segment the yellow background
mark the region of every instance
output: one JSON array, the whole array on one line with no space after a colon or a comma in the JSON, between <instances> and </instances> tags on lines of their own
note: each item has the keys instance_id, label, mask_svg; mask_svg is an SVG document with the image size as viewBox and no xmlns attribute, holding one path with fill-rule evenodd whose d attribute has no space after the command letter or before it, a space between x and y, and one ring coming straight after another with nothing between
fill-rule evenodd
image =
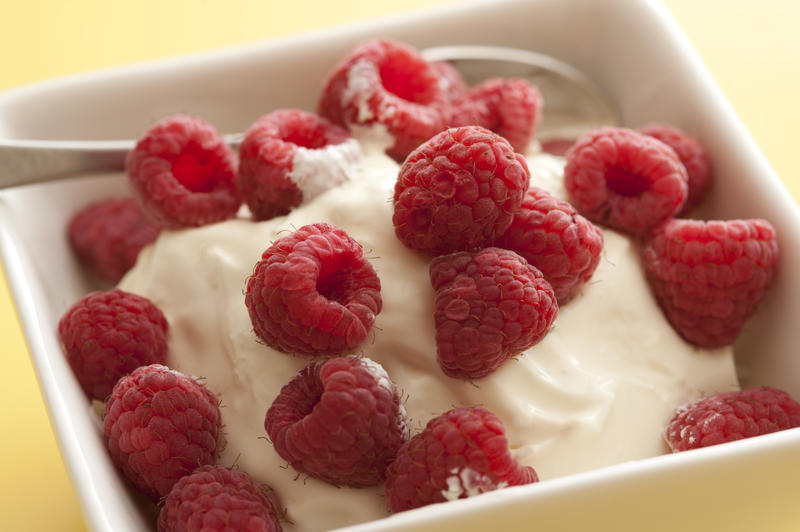
<instances>
[{"instance_id":1,"label":"yellow background","mask_svg":"<svg viewBox=\"0 0 800 532\"><path fill-rule=\"evenodd\" d=\"M52 77L109 66L217 48L448 2L444 0L301 0L285 1L255 0L79 0L64 2L40 0L0 0L0 90ZM796 134L800 105L800 3L793 0L665 0L762 150L796 199L800 199L800 164L797 157ZM3 362L0 385L0 530L85 530L80 507L60 457L4 278L0 282L0 356ZM797 530L800 524L780 523L780 515L765 516L765 530Z\"/></svg>"}]
</instances>

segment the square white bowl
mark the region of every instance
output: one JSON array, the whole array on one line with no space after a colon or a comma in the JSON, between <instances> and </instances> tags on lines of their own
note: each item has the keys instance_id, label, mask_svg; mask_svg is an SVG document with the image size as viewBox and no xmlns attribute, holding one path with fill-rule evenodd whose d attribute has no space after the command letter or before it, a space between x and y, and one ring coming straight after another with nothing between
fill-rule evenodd
<instances>
[{"instance_id":1,"label":"square white bowl","mask_svg":"<svg viewBox=\"0 0 800 532\"><path fill-rule=\"evenodd\" d=\"M706 145L714 161L716 183L703 213L712 219L766 217L777 227L782 255L778 277L755 318L750 321L735 349L743 385L772 385L800 397L800 357L795 357L795 346L800 345L800 281L792 272L800 271L800 212L671 16L659 2L644 0L506 0L462 4L205 54L121 68L42 83L0 94L0 139L106 139L138 137L152 121L174 111L201 114L224 132L242 131L259 115L280 107L315 108L324 73L353 45L368 38L385 37L406 41L419 48L445 44L488 44L524 48L553 55L583 70L613 98L621 110L625 124L634 127L653 121L667 121L691 132ZM601 527L612 524L621 529L665 529L674 525L750 526L754 517L777 509L757 506L798 496L796 473L800 464L800 428L718 447L638 461L408 512L355 527L351 530L462 530ZM0 250L53 425L91 528L98 530L146 530L149 521L109 461L96 421L62 354L56 334L57 321L72 302L94 287L73 258L63 231L71 213L90 200L126 190L123 176L106 174L0 190ZM676 504L694 514L690 524L673 511ZM771 496L764 498L762 486L771 486Z\"/></svg>"}]
</instances>

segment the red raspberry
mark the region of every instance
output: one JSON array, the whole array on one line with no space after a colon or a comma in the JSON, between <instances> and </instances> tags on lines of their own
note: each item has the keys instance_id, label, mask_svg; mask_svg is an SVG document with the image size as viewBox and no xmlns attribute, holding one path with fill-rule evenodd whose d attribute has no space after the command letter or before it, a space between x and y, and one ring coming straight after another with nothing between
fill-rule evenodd
<instances>
[{"instance_id":1,"label":"red raspberry","mask_svg":"<svg viewBox=\"0 0 800 532\"><path fill-rule=\"evenodd\" d=\"M135 147L128 155L126 166L130 181L145 213L162 226L172 228L203 225L231 218L236 214L241 202L235 183L236 165L236 155L211 125L198 118L182 115L175 115L158 122L140 139Z\"/></svg>"},{"instance_id":2,"label":"red raspberry","mask_svg":"<svg viewBox=\"0 0 800 532\"><path fill-rule=\"evenodd\" d=\"M778 261L779 251L774 228L765 220L704 221L671 219L653 231L643 250L645 272L656 299L675 330L689 342L702 347L712 348L732 344L739 334L746 320L754 311L771 281Z\"/></svg>"},{"instance_id":3,"label":"red raspberry","mask_svg":"<svg viewBox=\"0 0 800 532\"><path fill-rule=\"evenodd\" d=\"M698 204L703 198L710 184L711 178L711 166L710 159L704 146L696 139L677 128L666 124L651 124L639 129L641 133L655 138L671 147L676 153L686 169L688 178L688 197L680 213L685 213Z\"/></svg>"},{"instance_id":4,"label":"red raspberry","mask_svg":"<svg viewBox=\"0 0 800 532\"><path fill-rule=\"evenodd\" d=\"M343 182L348 178L347 171L360 160L361 153L356 142L344 144L352 138L347 131L312 113L298 110L278 110L262 117L249 128L240 147L240 163L238 177L239 190L255 219L264 220L287 213L298 205Z\"/></svg>"},{"instance_id":5,"label":"red raspberry","mask_svg":"<svg viewBox=\"0 0 800 532\"><path fill-rule=\"evenodd\" d=\"M221 417L216 396L197 380L161 365L154 364L136 369L130 375L122 377L114 387L105 409L104 430L111 458L138 490L154 499L167 495L177 480L190 473L199 466L214 463L221 446Z\"/></svg>"},{"instance_id":6,"label":"red raspberry","mask_svg":"<svg viewBox=\"0 0 800 532\"><path fill-rule=\"evenodd\" d=\"M348 356L312 363L298 373L281 391L266 413L265 428L278 454L290 463L294 469L332 483L359 487L375 485L384 479L386 470L400 447L408 438L405 415L398 393L382 366L369 359Z\"/></svg>"},{"instance_id":7,"label":"red raspberry","mask_svg":"<svg viewBox=\"0 0 800 532\"><path fill-rule=\"evenodd\" d=\"M209 532L232 530L250 532L280 532L282 528L278 520L278 513L265 488L259 485L247 474L220 466L206 465L198 468L191 474L185 476L176 482L166 499L158 517L158 532L201 531Z\"/></svg>"},{"instance_id":8,"label":"red raspberry","mask_svg":"<svg viewBox=\"0 0 800 532\"><path fill-rule=\"evenodd\" d=\"M256 334L272 348L289 353L314 354L339 354L352 350L365 340L382 305L380 293L380 281L375 271L363 254L361 246L343 231L329 224L320 223L305 226L278 240L264 252L247 283L245 302Z\"/></svg>"},{"instance_id":9,"label":"red raspberry","mask_svg":"<svg viewBox=\"0 0 800 532\"><path fill-rule=\"evenodd\" d=\"M687 196L687 179L686 171L674 151L656 139L629 129L604 127L583 135L567 153L564 180L570 201L578 211L590 220L634 234L643 235L660 222L676 214L682 208Z\"/></svg>"},{"instance_id":10,"label":"red raspberry","mask_svg":"<svg viewBox=\"0 0 800 532\"><path fill-rule=\"evenodd\" d=\"M569 203L559 200L543 189L531 185L523 201L521 212L516 215L510 227L494 245L515 251L541 272L552 287L559 305L564 305L576 295L584 283L590 279L599 262L604 240L600 230L575 210Z\"/></svg>"},{"instance_id":11,"label":"red raspberry","mask_svg":"<svg viewBox=\"0 0 800 532\"><path fill-rule=\"evenodd\" d=\"M338 64L327 80L319 104L319 114L336 124L349 129L355 126L368 126L382 124L394 138L394 144L386 152L399 162L416 147L443 129L443 112L448 104L448 98L436 68L422 58L416 50L405 44L386 40L372 40L357 46Z\"/></svg>"},{"instance_id":12,"label":"red raspberry","mask_svg":"<svg viewBox=\"0 0 800 532\"><path fill-rule=\"evenodd\" d=\"M511 455L502 421L491 412L481 407L461 407L449 411L431 420L420 434L416 435L403 446L387 471L386 492L391 511L395 513L427 505L471 496L505 487L534 483L539 480L533 467L520 465Z\"/></svg>"},{"instance_id":13,"label":"red raspberry","mask_svg":"<svg viewBox=\"0 0 800 532\"><path fill-rule=\"evenodd\" d=\"M59 321L58 331L68 362L85 393L92 398L105 401L118 379L141 366L164 362L166 357L168 324L162 312L149 299L117 289L105 292L92 292L74 303Z\"/></svg>"},{"instance_id":14,"label":"red raspberry","mask_svg":"<svg viewBox=\"0 0 800 532\"><path fill-rule=\"evenodd\" d=\"M394 191L394 212L393 219L396 235L409 248L435 254L477 249L488 246L506 230L520 207L529 183L530 174L524 157L516 153L505 139L481 127L470 126L445 130L426 142L409 155L401 167Z\"/></svg>"},{"instance_id":15,"label":"red raspberry","mask_svg":"<svg viewBox=\"0 0 800 532\"><path fill-rule=\"evenodd\" d=\"M534 267L513 251L490 247L476 253L459 252L434 258L430 265L430 279L436 293L434 318L436 330L437 358L444 373L453 378L475 379L483 377L494 371L508 359L538 343L548 332L558 313L558 306L552 289L539 270Z\"/></svg>"},{"instance_id":16,"label":"red raspberry","mask_svg":"<svg viewBox=\"0 0 800 532\"><path fill-rule=\"evenodd\" d=\"M522 79L511 79L491 78L471 89L467 97L456 103L457 113L460 112L460 118L452 121L462 120L462 122L454 125L480 125L507 139L517 152L524 153L528 148L533 138L541 116L543 101L539 89Z\"/></svg>"},{"instance_id":17,"label":"red raspberry","mask_svg":"<svg viewBox=\"0 0 800 532\"><path fill-rule=\"evenodd\" d=\"M709 446L770 433L791 428L800 427L800 404L783 391L768 387L761 387L726 393L704 398L679 408L665 430L664 437L673 452L677 452Z\"/></svg>"},{"instance_id":18,"label":"red raspberry","mask_svg":"<svg viewBox=\"0 0 800 532\"><path fill-rule=\"evenodd\" d=\"M160 232L160 228L145 218L135 198L109 198L89 204L73 215L68 224L68 238L72 249L82 263L101 279L116 284L135 263L141 249L155 240Z\"/></svg>"}]
</instances>

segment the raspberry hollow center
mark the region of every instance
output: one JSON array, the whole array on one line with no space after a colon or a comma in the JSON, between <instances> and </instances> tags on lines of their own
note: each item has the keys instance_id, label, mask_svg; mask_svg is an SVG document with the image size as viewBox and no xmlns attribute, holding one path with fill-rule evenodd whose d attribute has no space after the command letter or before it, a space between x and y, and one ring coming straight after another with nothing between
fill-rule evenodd
<instances>
[{"instance_id":1,"label":"raspberry hollow center","mask_svg":"<svg viewBox=\"0 0 800 532\"><path fill-rule=\"evenodd\" d=\"M649 182L641 176L622 167L616 166L612 166L606 170L605 180L608 188L617 194L624 196L639 196L649 188Z\"/></svg>"},{"instance_id":2,"label":"raspberry hollow center","mask_svg":"<svg viewBox=\"0 0 800 532\"><path fill-rule=\"evenodd\" d=\"M430 103L433 98L430 83L426 76L419 75L428 67L424 64L404 55L389 57L379 68L379 75L384 88L389 92L405 100L413 103L424 104Z\"/></svg>"},{"instance_id":3,"label":"raspberry hollow center","mask_svg":"<svg viewBox=\"0 0 800 532\"><path fill-rule=\"evenodd\" d=\"M173 176L186 188L193 192L209 192L214 189L215 181L215 174L217 167L208 155L203 153L197 149L187 149L178 156L173 163L171 168Z\"/></svg>"},{"instance_id":4,"label":"raspberry hollow center","mask_svg":"<svg viewBox=\"0 0 800 532\"><path fill-rule=\"evenodd\" d=\"M316 285L316 289L318 293L327 299L343 305L346 304L352 290L351 276L352 272L348 269L343 270L329 271L321 271Z\"/></svg>"}]
</instances>

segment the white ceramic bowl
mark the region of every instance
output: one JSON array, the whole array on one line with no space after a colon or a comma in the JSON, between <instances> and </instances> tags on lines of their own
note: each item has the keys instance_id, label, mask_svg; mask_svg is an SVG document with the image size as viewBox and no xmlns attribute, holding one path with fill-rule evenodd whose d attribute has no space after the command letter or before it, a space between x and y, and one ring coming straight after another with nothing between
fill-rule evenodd
<instances>
[{"instance_id":1,"label":"white ceramic bowl","mask_svg":"<svg viewBox=\"0 0 800 532\"><path fill-rule=\"evenodd\" d=\"M553 55L583 70L608 92L622 111L625 124L634 127L653 121L667 121L691 132L707 146L715 163L717 182L704 214L717 218L766 217L778 230L782 254L779 274L757 316L749 322L735 349L743 385L773 385L800 397L800 358L794 355L800 340L800 277L790 273L800 271L800 212L670 15L659 2L643 0L508 0L462 4L217 52L111 70L52 81L0 94L0 137L23 139L106 139L138 137L152 121L172 112L197 113L227 132L241 131L264 112L281 107L315 108L323 74L355 43L374 37L398 38L420 48L444 44L489 44L525 48ZM638 461L422 509L355 527L351 530L390 530L583 529L615 525L619 529L660 529L684 523L684 531L704 522L714 529L748 526L775 509L770 503L798 495L796 475L800 461L800 428L702 450ZM112 466L88 404L65 361L55 333L57 321L72 302L94 287L72 257L64 235L65 222L74 210L88 201L125 190L125 180L119 175L97 175L0 190L0 243L7 274L57 436L91 528L114 531L147 529L148 520ZM675 521L675 506L693 514L690 520ZM765 498L763 485L776 490Z\"/></svg>"}]
</instances>

